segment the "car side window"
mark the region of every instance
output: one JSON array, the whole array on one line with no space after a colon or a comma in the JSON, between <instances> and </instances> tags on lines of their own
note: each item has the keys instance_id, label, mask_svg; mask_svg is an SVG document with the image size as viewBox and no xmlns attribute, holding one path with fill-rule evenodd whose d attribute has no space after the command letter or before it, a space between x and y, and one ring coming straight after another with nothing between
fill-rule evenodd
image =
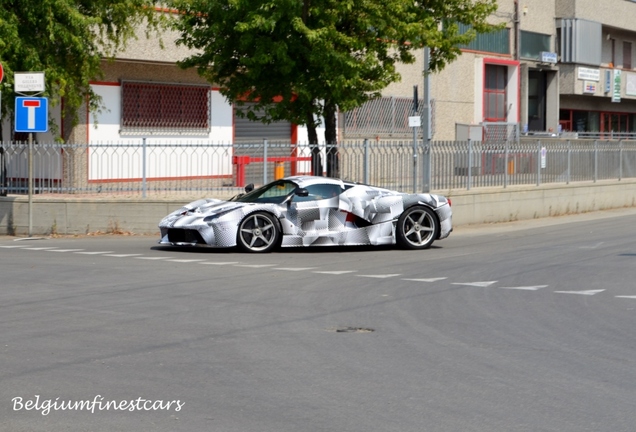
<instances>
[{"instance_id":1,"label":"car side window","mask_svg":"<svg viewBox=\"0 0 636 432\"><path fill-rule=\"evenodd\" d=\"M312 201L319 200L328 199L339 196L343 191L340 185L334 184L316 184L305 187L309 194L305 197L295 196L293 201Z\"/></svg>"},{"instance_id":2,"label":"car side window","mask_svg":"<svg viewBox=\"0 0 636 432\"><path fill-rule=\"evenodd\" d=\"M238 199L238 201L246 202L269 203L273 203L277 204L280 203L298 187L295 183L287 181L277 181L249 193Z\"/></svg>"}]
</instances>

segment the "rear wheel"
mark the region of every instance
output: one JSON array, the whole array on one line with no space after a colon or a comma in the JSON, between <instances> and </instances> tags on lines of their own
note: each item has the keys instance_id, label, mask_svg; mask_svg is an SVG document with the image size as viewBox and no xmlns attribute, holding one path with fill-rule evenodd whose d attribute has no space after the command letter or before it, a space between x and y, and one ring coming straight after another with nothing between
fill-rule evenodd
<instances>
[{"instance_id":1,"label":"rear wheel","mask_svg":"<svg viewBox=\"0 0 636 432\"><path fill-rule=\"evenodd\" d=\"M247 252L259 252L263 253L272 251L278 245L280 236L280 231L276 219L270 214L263 212L256 212L245 217L239 224L237 236L237 244L239 248Z\"/></svg>"},{"instance_id":2,"label":"rear wheel","mask_svg":"<svg viewBox=\"0 0 636 432\"><path fill-rule=\"evenodd\" d=\"M430 247L434 241L439 235L440 228L438 220L433 211L427 207L421 206L415 206L406 209L398 219L396 230L397 242L400 246L410 249L425 249Z\"/></svg>"}]
</instances>

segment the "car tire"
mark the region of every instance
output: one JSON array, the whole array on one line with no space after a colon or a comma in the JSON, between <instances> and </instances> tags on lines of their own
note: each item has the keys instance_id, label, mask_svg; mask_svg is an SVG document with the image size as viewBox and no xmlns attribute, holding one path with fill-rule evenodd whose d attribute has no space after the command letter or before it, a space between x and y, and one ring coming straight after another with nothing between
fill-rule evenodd
<instances>
[{"instance_id":1,"label":"car tire","mask_svg":"<svg viewBox=\"0 0 636 432\"><path fill-rule=\"evenodd\" d=\"M269 252L279 245L280 241L280 231L278 222L276 218L270 214L265 212L256 212L248 215L241 221L238 227L237 238L237 244L240 249L246 252L263 253Z\"/></svg>"},{"instance_id":2,"label":"car tire","mask_svg":"<svg viewBox=\"0 0 636 432\"><path fill-rule=\"evenodd\" d=\"M404 211L398 219L396 230L396 236L398 245L408 249L428 249L439 236L440 226L438 219L433 210L427 207L418 205L409 208Z\"/></svg>"}]
</instances>

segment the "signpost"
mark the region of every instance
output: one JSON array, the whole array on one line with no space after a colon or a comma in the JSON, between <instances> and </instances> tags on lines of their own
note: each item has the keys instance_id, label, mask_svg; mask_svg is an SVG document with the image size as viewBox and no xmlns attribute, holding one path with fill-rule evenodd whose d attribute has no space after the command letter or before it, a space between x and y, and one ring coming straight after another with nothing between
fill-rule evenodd
<instances>
[{"instance_id":1,"label":"signpost","mask_svg":"<svg viewBox=\"0 0 636 432\"><path fill-rule=\"evenodd\" d=\"M2 83L4 76L4 70L2 65L0 62L0 83ZM2 118L1 103L1 90L0 93L0 119ZM0 141L1 140L4 138L0 137ZM1 170L1 166L0 168Z\"/></svg>"},{"instance_id":2,"label":"signpost","mask_svg":"<svg viewBox=\"0 0 636 432\"><path fill-rule=\"evenodd\" d=\"M417 168L418 164L417 157L418 153L417 146L417 130L421 125L421 118L418 114L419 103L418 92L418 87L416 84L413 88L413 115L408 117L408 121L409 125L413 130L413 193L417 193Z\"/></svg>"},{"instance_id":3,"label":"signpost","mask_svg":"<svg viewBox=\"0 0 636 432\"><path fill-rule=\"evenodd\" d=\"M14 75L14 92L23 96L16 97L15 106L15 132L25 132L29 133L28 161L28 207L29 211L28 232L28 236L32 237L32 212L33 178L33 132L48 132L48 99L43 97L33 97L45 91L45 85L44 72L16 72ZM35 93L35 95L28 96L24 93Z\"/></svg>"}]
</instances>

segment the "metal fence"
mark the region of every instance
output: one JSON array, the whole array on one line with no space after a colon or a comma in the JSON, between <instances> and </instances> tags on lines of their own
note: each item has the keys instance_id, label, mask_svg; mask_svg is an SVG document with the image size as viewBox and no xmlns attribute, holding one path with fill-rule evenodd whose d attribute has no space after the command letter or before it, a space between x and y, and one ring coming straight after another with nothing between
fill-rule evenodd
<instances>
[{"instance_id":1,"label":"metal fence","mask_svg":"<svg viewBox=\"0 0 636 432\"><path fill-rule=\"evenodd\" d=\"M342 142L335 146L261 142L237 144L200 143L196 144L148 143L142 140L134 144L107 143L82 144L39 143L33 145L30 159L28 143L2 143L0 152L1 192L11 194L26 194L28 190L29 168L31 164L33 192L37 194L127 194L144 197L187 193L201 195L237 194L248 182L258 185L286 175L319 173L403 191L445 191L487 187L506 187L510 185L538 185L550 183L592 182L610 179L636 178L636 141L533 139L497 143L475 142L431 142L429 146L419 141L414 144L412 140L355 140Z\"/></svg>"}]
</instances>

